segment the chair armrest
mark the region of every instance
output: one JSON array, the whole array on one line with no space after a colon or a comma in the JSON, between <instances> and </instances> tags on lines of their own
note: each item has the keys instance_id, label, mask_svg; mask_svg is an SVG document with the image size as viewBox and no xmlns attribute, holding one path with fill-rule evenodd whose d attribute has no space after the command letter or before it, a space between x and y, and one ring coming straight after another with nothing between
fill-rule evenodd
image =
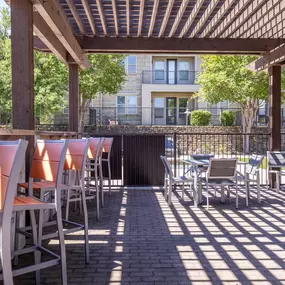
<instances>
[{"instance_id":1,"label":"chair armrest","mask_svg":"<svg viewBox=\"0 0 285 285\"><path fill-rule=\"evenodd\" d=\"M238 161L237 164L244 165L245 165L249 162L239 161Z\"/></svg>"}]
</instances>

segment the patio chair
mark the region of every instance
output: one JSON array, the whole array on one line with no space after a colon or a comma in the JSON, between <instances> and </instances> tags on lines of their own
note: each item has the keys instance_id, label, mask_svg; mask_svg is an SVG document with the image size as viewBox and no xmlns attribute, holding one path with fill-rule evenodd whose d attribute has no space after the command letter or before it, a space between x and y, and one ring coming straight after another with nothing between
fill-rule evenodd
<instances>
[{"instance_id":1,"label":"patio chair","mask_svg":"<svg viewBox=\"0 0 285 285\"><path fill-rule=\"evenodd\" d=\"M230 186L236 186L236 208L238 208L238 191L237 184L235 180L236 174L237 159L219 158L211 158L209 166L205 178L200 179L205 182L206 186L207 209L209 209L209 184L215 187L220 186L222 194L222 199L224 199L224 187L228 185L228 196L230 196Z\"/></svg>"},{"instance_id":2,"label":"patio chair","mask_svg":"<svg viewBox=\"0 0 285 285\"><path fill-rule=\"evenodd\" d=\"M257 199L259 204L261 202L260 189L260 167L263 161L264 157L265 156L253 154L252 156L251 154L249 161L247 162L240 162L239 160L238 164L243 164L245 167L244 172L246 173L242 174L240 171L236 171L236 180L244 182L246 190L246 196L247 194L249 200L250 196L250 182L255 182L257 186Z\"/></svg>"},{"instance_id":3,"label":"patio chair","mask_svg":"<svg viewBox=\"0 0 285 285\"><path fill-rule=\"evenodd\" d=\"M102 163L107 163L108 171L108 178L107 176L109 189L109 194L111 197L111 167L110 162L112 146L113 144L114 138L110 137L106 137L104 140L103 150L102 157Z\"/></svg>"},{"instance_id":4,"label":"patio chair","mask_svg":"<svg viewBox=\"0 0 285 285\"><path fill-rule=\"evenodd\" d=\"M104 196L102 188L103 187L102 182L102 166L101 159L103 148L104 142L104 138L89 138L89 148L87 156L86 173L86 187L87 193L92 193L94 188L95 188L96 195L97 213L97 220L99 220L100 216L100 191L101 193L101 199L104 199L103 195ZM94 180L94 186L90 183Z\"/></svg>"},{"instance_id":5,"label":"patio chair","mask_svg":"<svg viewBox=\"0 0 285 285\"><path fill-rule=\"evenodd\" d=\"M53 141L38 143L35 152L31 170L31 177L29 180L28 195L15 197L18 179L18 175L24 161L24 153L27 146L27 142L19 142L17 151L14 156L14 164L11 163L13 155L7 149L2 148L0 160L5 166L2 170L2 180L9 178L4 205L4 210L2 216L2 229L7 229L1 231L2 235L2 262L4 282L5 285L13 285L12 276L16 276L31 272L36 271L36 284L40 284L40 279L39 270L60 264L61 266L61 284L67 284L66 254L61 214L61 197L60 186L67 144L63 139L62 141ZM22 249L16 247L13 256L17 256L34 252L35 264L24 268L17 269L12 272L10 266L11 262L10 231L11 215L12 211L30 211L31 230L30 237L32 238L33 246ZM57 234L59 238L60 256L43 247L37 232L37 228L34 210L55 210L56 216ZM54 184L55 192L55 198L53 202L43 202L33 196L33 187L32 183L38 183L37 188L41 187L41 182L33 182L33 178L37 178ZM54 259L41 261L41 251L48 254ZM22 229L16 228L16 233L27 235ZM6 170L10 167L10 171ZM3 155L2 151L6 152Z\"/></svg>"},{"instance_id":6,"label":"patio chair","mask_svg":"<svg viewBox=\"0 0 285 285\"><path fill-rule=\"evenodd\" d=\"M182 184L182 198L184 201L185 186L186 182L190 184L190 190L194 183L194 177L190 176L191 177L180 176L182 177L174 177L173 172L169 163L169 162L165 156L160 156L161 159L165 169L165 174L164 191L164 195L166 202L168 199L168 204L171 205L171 199L173 188L173 186L177 185ZM198 202L198 198L195 185L194 185L193 189L194 205L197 206Z\"/></svg>"},{"instance_id":7,"label":"patio chair","mask_svg":"<svg viewBox=\"0 0 285 285\"><path fill-rule=\"evenodd\" d=\"M272 180L272 174L275 174L276 178L276 191L278 194L281 186L281 180L282 176L285 176L285 171L281 168L285 168L285 152L275 151L268 151L267 154L267 190L268 190L270 183L271 178ZM274 189L274 187L271 188Z\"/></svg>"}]
</instances>

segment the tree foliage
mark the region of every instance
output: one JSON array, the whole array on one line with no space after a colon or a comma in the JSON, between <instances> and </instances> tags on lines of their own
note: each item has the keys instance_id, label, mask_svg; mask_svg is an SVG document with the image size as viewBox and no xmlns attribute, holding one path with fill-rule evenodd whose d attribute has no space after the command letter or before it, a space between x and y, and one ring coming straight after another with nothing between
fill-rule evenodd
<instances>
[{"instance_id":1,"label":"tree foliage","mask_svg":"<svg viewBox=\"0 0 285 285\"><path fill-rule=\"evenodd\" d=\"M40 119L40 121L44 123L48 122L51 115L63 108L66 103L65 99L67 90L67 67L62 63L52 54L45 54L35 51L34 56L34 83L35 105L35 116ZM0 112L2 117L11 117L12 99L11 64L11 41L9 37L10 31L10 11L6 8L2 8L0 11L0 101L1 107Z\"/></svg>"},{"instance_id":2,"label":"tree foliage","mask_svg":"<svg viewBox=\"0 0 285 285\"><path fill-rule=\"evenodd\" d=\"M81 100L80 117L80 128L82 132L82 130L86 114L86 111L90 104L92 99L96 98L100 93L103 95L109 94L110 95L118 93L122 86L125 80L125 70L122 64L124 57L123 55L97 54L93 54L88 56L89 61L91 62L92 66L89 70L85 71L80 71L80 82L79 87Z\"/></svg>"},{"instance_id":3,"label":"tree foliage","mask_svg":"<svg viewBox=\"0 0 285 285\"><path fill-rule=\"evenodd\" d=\"M247 105L250 100L267 100L268 94L268 75L264 72L254 72L247 69L246 66L251 62L257 58L253 56L220 56L202 56L202 63L201 67L203 72L199 76L198 80L201 87L200 94L209 102L214 104L226 100L240 104L242 107Z\"/></svg>"},{"instance_id":4,"label":"tree foliage","mask_svg":"<svg viewBox=\"0 0 285 285\"><path fill-rule=\"evenodd\" d=\"M34 82L35 104L35 116L39 119L41 123L50 123L55 113L62 110L66 103L68 88L68 72L67 67L52 54L42 53L34 51ZM120 89L125 79L125 72L122 64L123 55L113 55L97 54L88 56L92 66L88 71L80 71L80 84L79 89L81 100L80 117L83 122L86 109L90 104L91 100L95 98L99 93L103 94L116 94ZM12 101L11 82L11 41L9 37L11 28L10 23L10 10L3 7L0 11L0 105L0 116L11 116Z\"/></svg>"}]
</instances>

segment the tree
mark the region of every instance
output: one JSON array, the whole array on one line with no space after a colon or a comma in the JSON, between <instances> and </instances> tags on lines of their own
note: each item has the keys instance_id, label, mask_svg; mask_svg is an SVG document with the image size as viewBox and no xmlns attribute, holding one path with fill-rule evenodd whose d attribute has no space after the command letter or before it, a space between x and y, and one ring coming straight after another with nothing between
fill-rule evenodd
<instances>
[{"instance_id":1,"label":"tree","mask_svg":"<svg viewBox=\"0 0 285 285\"><path fill-rule=\"evenodd\" d=\"M66 102L65 98L67 91L67 67L62 63L52 54L45 54L35 51L34 56L34 81L35 103L35 116L42 122L47 123L51 122L51 115L60 110L65 106ZM11 68L11 41L9 37L10 33L10 13L7 7L0 9L0 94L1 116L10 117L11 120L12 97Z\"/></svg>"},{"instance_id":2,"label":"tree","mask_svg":"<svg viewBox=\"0 0 285 285\"><path fill-rule=\"evenodd\" d=\"M227 101L238 104L241 107L243 132L246 133L250 133L259 107L261 102L268 99L268 75L264 72L254 72L247 69L246 66L257 57L252 56L217 56L202 56L202 63L201 67L202 71L198 77L198 82L201 86L199 94L203 99L212 104L216 104L222 101ZM245 145L245 151L248 151L248 144L249 136L246 136Z\"/></svg>"},{"instance_id":3,"label":"tree","mask_svg":"<svg viewBox=\"0 0 285 285\"><path fill-rule=\"evenodd\" d=\"M124 57L123 55L97 54L93 54L88 56L89 61L91 62L92 66L89 70L85 71L80 71L79 89L81 101L79 114L80 120L79 131L83 131L83 128L86 115L86 111L90 105L92 99L96 98L100 92L102 95L109 94L109 95L118 93L121 87L125 80L125 70L122 64Z\"/></svg>"}]
</instances>

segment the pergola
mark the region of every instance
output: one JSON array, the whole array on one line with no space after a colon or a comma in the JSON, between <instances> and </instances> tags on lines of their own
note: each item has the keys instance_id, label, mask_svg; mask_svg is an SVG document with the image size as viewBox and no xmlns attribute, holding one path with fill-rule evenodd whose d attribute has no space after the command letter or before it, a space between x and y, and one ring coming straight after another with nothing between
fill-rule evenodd
<instances>
[{"instance_id":1,"label":"pergola","mask_svg":"<svg viewBox=\"0 0 285 285\"><path fill-rule=\"evenodd\" d=\"M86 53L154 53L237 54L252 54L261 56L251 67L257 70L268 69L270 81L269 88L269 131L271 135L269 146L269 150L280 150L281 142L280 126L281 122L280 110L281 84L281 65L285 60L285 30L283 26L285 18L285 0L9 0L5 0L11 5L12 70L13 128L18 129L34 129L33 48L46 52L52 52L69 67L69 131L78 131L78 111L79 103L78 86L79 82L78 75L79 68L87 70L90 66Z\"/></svg>"}]
</instances>

